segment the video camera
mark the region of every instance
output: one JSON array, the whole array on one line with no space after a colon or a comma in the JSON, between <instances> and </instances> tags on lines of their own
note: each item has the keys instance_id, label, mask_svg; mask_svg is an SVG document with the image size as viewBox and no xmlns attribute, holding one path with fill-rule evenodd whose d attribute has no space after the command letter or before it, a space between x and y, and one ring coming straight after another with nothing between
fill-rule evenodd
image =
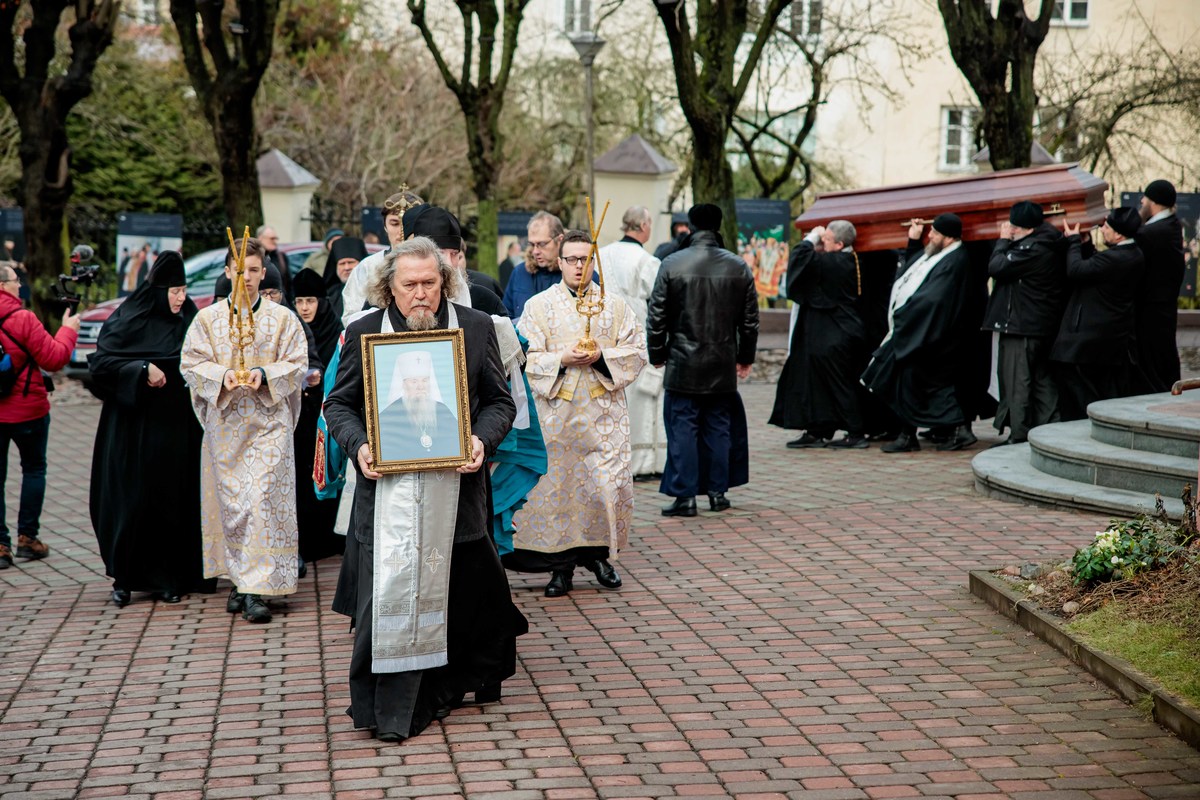
<instances>
[{"instance_id":1,"label":"video camera","mask_svg":"<svg viewBox=\"0 0 1200 800\"><path fill-rule=\"evenodd\" d=\"M91 263L95 257L93 248L85 244L80 244L73 249L70 258L72 268L70 274L60 274L58 281L54 288L57 299L75 311L84 298L79 292L79 287L86 287L84 293L99 279L101 267L98 263ZM68 288L68 284L73 284L75 292Z\"/></svg>"}]
</instances>

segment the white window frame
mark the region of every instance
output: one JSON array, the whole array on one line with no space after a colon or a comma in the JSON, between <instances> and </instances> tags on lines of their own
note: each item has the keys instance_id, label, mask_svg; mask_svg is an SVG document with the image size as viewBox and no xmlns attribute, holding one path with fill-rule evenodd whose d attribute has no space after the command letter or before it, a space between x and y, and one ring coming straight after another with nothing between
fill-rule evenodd
<instances>
[{"instance_id":1,"label":"white window frame","mask_svg":"<svg viewBox=\"0 0 1200 800\"><path fill-rule=\"evenodd\" d=\"M787 12L789 16L786 23L791 33L798 38L804 38L814 42L819 41L824 20L824 0L794 0Z\"/></svg>"},{"instance_id":2,"label":"white window frame","mask_svg":"<svg viewBox=\"0 0 1200 800\"><path fill-rule=\"evenodd\" d=\"M963 106L942 106L941 110L938 163L940 172L961 172L974 170L972 158L975 154L974 143L974 132L980 117L980 111L977 107ZM960 151L959 161L954 162L948 160L948 150L952 147L957 147ZM951 115L956 113L963 115L968 123L964 125L961 120L957 123L952 123ZM956 131L961 135L958 145L951 144L950 140L952 131Z\"/></svg>"},{"instance_id":3,"label":"white window frame","mask_svg":"<svg viewBox=\"0 0 1200 800\"><path fill-rule=\"evenodd\" d=\"M1090 14L1090 0L1057 0L1051 12L1051 25L1069 27L1084 27L1089 24ZM1076 7L1082 3L1083 8L1082 16L1078 15Z\"/></svg>"},{"instance_id":4,"label":"white window frame","mask_svg":"<svg viewBox=\"0 0 1200 800\"><path fill-rule=\"evenodd\" d=\"M567 34L580 33L586 33L592 31L591 10L592 0L563 0L563 29Z\"/></svg>"}]
</instances>

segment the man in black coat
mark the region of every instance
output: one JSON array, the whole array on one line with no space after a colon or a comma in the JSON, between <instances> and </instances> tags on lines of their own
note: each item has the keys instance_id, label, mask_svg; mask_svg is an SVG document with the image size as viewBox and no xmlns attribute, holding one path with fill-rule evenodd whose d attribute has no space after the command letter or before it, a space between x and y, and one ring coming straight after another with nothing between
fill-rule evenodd
<instances>
[{"instance_id":1,"label":"man in black coat","mask_svg":"<svg viewBox=\"0 0 1200 800\"><path fill-rule=\"evenodd\" d=\"M1067 293L1065 274L1065 249L1062 233L1045 221L1041 205L1021 200L1010 209L1009 222L1003 224L988 267L994 286L984 320L983 329L999 333L998 371L1000 399L993 426L1002 434L1007 426L1012 430L1003 444L1025 442L1030 428L1058 420L1058 396L1049 361L1050 349L1059 326Z\"/></svg>"},{"instance_id":2,"label":"man in black coat","mask_svg":"<svg viewBox=\"0 0 1200 800\"><path fill-rule=\"evenodd\" d=\"M1139 211L1143 223L1135 238L1145 260L1145 271L1135 303L1137 364L1133 377L1132 392L1137 394L1167 392L1180 377L1180 364L1176 340L1178 298L1185 271L1185 256L1182 225L1176 214L1176 189L1167 180L1156 180L1148 184L1143 194Z\"/></svg>"},{"instance_id":3,"label":"man in black coat","mask_svg":"<svg viewBox=\"0 0 1200 800\"><path fill-rule=\"evenodd\" d=\"M953 429L953 434L936 448L941 451L960 450L977 442L960 402L957 389L958 377L967 364L971 341L961 336L961 318L969 309L971 282L969 258L962 242L962 222L955 214L941 214L933 221L928 245L922 246L923 224L915 222L910 226L906 269L894 282L888 311L890 330L863 376L863 383L886 402L904 425L897 440L880 448L887 453L920 451L916 432L918 427Z\"/></svg>"},{"instance_id":4,"label":"man in black coat","mask_svg":"<svg viewBox=\"0 0 1200 800\"><path fill-rule=\"evenodd\" d=\"M484 464L510 430L516 412L503 370L492 319L485 314L450 302L451 288L460 278L431 240L419 236L394 246L371 287L367 301L379 308L354 322L346 331L337 379L323 406L329 430L358 470L350 535L356 539L353 568L343 567L337 594L355 599L353 614L355 636L349 673L350 713L356 728L370 729L380 741L398 741L418 734L432 719L443 717L463 701L463 694L474 690L476 702L499 700L500 683L515 672L515 637L527 631L525 620L513 604L504 571L492 541L489 474ZM425 496L446 483L446 475L423 472L411 496L391 492L393 477L375 472L367 431L361 337L370 333L439 330L454 327L454 319L464 335L465 368L471 427L471 462L457 469L459 483L450 554L433 550L427 559L414 558L437 523L427 521ZM381 567L400 571L422 562L433 575L449 555L444 661L404 670L381 665L373 644L374 610L387 607L389 614L413 613L409 599L386 592L399 580ZM380 495L393 500L376 529L376 498ZM392 550L375 559L376 542L395 541ZM441 506L430 511L444 519L450 510ZM433 598L423 593L420 607L429 606Z\"/></svg>"},{"instance_id":5,"label":"man in black coat","mask_svg":"<svg viewBox=\"0 0 1200 800\"><path fill-rule=\"evenodd\" d=\"M857 254L853 250L857 230L847 220L834 220L826 227L815 227L791 253L786 278L786 296L798 305L788 356L778 382L775 401L769 424L805 432L786 445L794 449L827 447L860 449L868 447L859 401L859 379L869 359L870 349L858 308L862 287L862 274ZM831 441L837 430L847 431L843 439Z\"/></svg>"},{"instance_id":6,"label":"man in black coat","mask_svg":"<svg viewBox=\"0 0 1200 800\"><path fill-rule=\"evenodd\" d=\"M669 451L659 491L677 499L662 511L663 516L696 516L696 495L707 493L712 511L723 511L731 506L724 492L748 481L748 452L745 413L737 389L737 380L747 378L756 355L759 322L758 299L752 275L743 259L725 249L719 231L723 215L719 206L701 203L690 210L687 217L695 229L685 247L662 262L648 304L646 334L649 362L656 367L664 365L664 418Z\"/></svg>"},{"instance_id":7,"label":"man in black coat","mask_svg":"<svg viewBox=\"0 0 1200 800\"><path fill-rule=\"evenodd\" d=\"M1134 239L1141 222L1137 209L1118 208L1111 211L1101 227L1102 236L1108 247L1102 252L1096 252L1090 237L1085 241L1081 240L1079 225L1065 227L1067 248L1067 275L1072 290L1051 355L1058 379L1061 416L1063 420L1085 419L1088 403L1128 395L1130 375L1134 361L1135 335L1134 312L1138 286L1143 277L1144 257Z\"/></svg>"}]
</instances>

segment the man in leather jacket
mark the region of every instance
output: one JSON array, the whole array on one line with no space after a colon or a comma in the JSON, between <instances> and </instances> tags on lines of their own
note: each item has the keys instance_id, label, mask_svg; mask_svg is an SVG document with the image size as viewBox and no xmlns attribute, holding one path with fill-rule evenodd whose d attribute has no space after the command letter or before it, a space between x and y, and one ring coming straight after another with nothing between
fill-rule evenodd
<instances>
[{"instance_id":1,"label":"man in leather jacket","mask_svg":"<svg viewBox=\"0 0 1200 800\"><path fill-rule=\"evenodd\" d=\"M696 495L707 493L712 511L723 511L731 506L724 492L749 480L745 414L737 388L737 380L746 378L755 359L759 322L757 295L752 275L742 258L725 249L719 230L723 216L720 207L700 203L687 213L694 232L685 241L685 246L662 262L648 305L647 345L650 364L664 367L664 414L669 452L659 491L677 499L661 512L666 516L696 516Z\"/></svg>"},{"instance_id":2,"label":"man in leather jacket","mask_svg":"<svg viewBox=\"0 0 1200 800\"><path fill-rule=\"evenodd\" d=\"M1067 295L1065 249L1062 233L1045 221L1041 205L1022 200L1011 207L1008 223L1004 223L989 262L988 273L995 283L982 328L999 334L998 356L999 402L993 426L1002 433L1007 426L1012 429L1003 444L1026 442L1030 428L1058 420L1058 395L1050 368L1049 353L1061 321Z\"/></svg>"}]
</instances>

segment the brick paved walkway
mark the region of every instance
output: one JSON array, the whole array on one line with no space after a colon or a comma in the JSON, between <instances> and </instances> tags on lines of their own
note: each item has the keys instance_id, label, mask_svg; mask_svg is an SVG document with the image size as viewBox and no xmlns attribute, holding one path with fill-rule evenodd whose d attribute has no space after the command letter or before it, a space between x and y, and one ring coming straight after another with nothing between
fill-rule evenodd
<instances>
[{"instance_id":1,"label":"brick paved walkway","mask_svg":"<svg viewBox=\"0 0 1200 800\"><path fill-rule=\"evenodd\" d=\"M122 611L111 605L87 517L88 474L96 405L57 406L52 427L50 488L43 523L52 558L0 572L0 797L19 798L123 797L168 800L266 797L307 798L459 797L504 799L633 798L690 796L822 800L917 797L968 800L1119 800L1200 797L1200 754L1168 735L1054 652L968 596L968 568L1069 554L1103 522L1095 517L1027 508L982 498L972 493L968 453L790 452L785 433L758 423L752 429L754 485L731 493L736 510L686 521L663 520L653 488L639 483L636 541L620 563L626 585L618 593L600 590L581 572L570 598L547 600L531 576L510 575L515 595L532 626L519 643L519 669L501 704L467 708L403 745L386 745L352 730L345 715L350 638L345 619L328 611L338 564L319 563L268 626L251 626L223 612L224 595L193 596L175 607L140 598ZM765 418L774 388L756 384L745 391L752 420ZM16 480L7 491L13 520Z\"/></svg>"}]
</instances>

